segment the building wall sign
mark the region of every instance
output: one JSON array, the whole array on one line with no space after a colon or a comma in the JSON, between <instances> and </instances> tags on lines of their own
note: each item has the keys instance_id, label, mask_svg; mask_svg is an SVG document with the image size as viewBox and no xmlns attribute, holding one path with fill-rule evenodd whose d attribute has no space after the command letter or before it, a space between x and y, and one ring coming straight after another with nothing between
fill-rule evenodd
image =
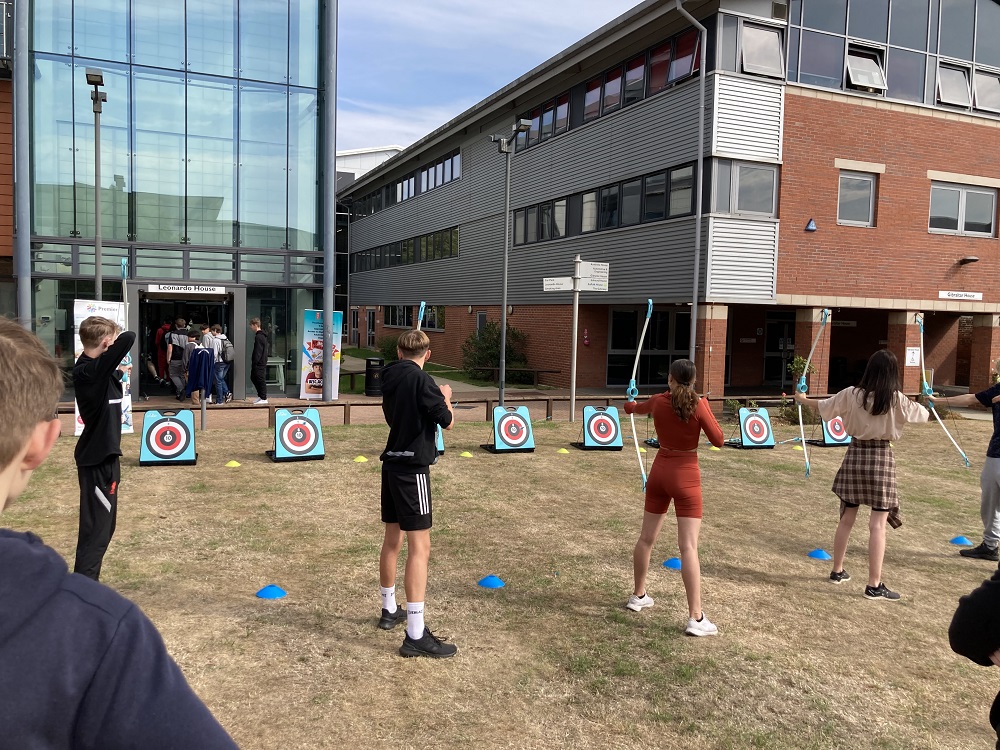
<instances>
[{"instance_id":1,"label":"building wall sign","mask_svg":"<svg viewBox=\"0 0 1000 750\"><path fill-rule=\"evenodd\" d=\"M149 284L146 292L155 293L201 294L220 295L226 295L226 288L223 286L214 286L194 284Z\"/></svg>"},{"instance_id":2,"label":"building wall sign","mask_svg":"<svg viewBox=\"0 0 1000 750\"><path fill-rule=\"evenodd\" d=\"M970 300L981 301L983 298L983 292L949 291L938 291L939 299L966 300Z\"/></svg>"}]
</instances>

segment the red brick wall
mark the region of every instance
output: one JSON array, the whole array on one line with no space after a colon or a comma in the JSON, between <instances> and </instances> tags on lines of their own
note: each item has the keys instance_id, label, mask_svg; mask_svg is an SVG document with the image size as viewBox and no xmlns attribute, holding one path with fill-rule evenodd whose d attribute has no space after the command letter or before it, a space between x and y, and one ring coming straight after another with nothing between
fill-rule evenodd
<instances>
[{"instance_id":1,"label":"red brick wall","mask_svg":"<svg viewBox=\"0 0 1000 750\"><path fill-rule=\"evenodd\" d=\"M937 299L939 290L982 291L986 302L1000 302L1000 250L995 239L973 238L928 234L930 187L927 169L1000 178L1000 128L798 95L791 86L786 97L779 215L781 220L777 290L779 294L815 294L906 299ZM877 178L876 228L837 226L839 171L834 164L835 158L886 164L886 172ZM983 262L962 267L955 262L964 255L977 255ZM811 217L817 222L818 232L802 231Z\"/></svg>"},{"instance_id":2,"label":"red brick wall","mask_svg":"<svg viewBox=\"0 0 1000 750\"><path fill-rule=\"evenodd\" d=\"M968 386L970 373L973 329L972 316L966 315L959 318L958 339L956 354L956 372L955 385Z\"/></svg>"},{"instance_id":3,"label":"red brick wall","mask_svg":"<svg viewBox=\"0 0 1000 750\"><path fill-rule=\"evenodd\" d=\"M13 125L12 84L10 80L0 80L0 256L13 256L14 210L13 183Z\"/></svg>"}]
</instances>

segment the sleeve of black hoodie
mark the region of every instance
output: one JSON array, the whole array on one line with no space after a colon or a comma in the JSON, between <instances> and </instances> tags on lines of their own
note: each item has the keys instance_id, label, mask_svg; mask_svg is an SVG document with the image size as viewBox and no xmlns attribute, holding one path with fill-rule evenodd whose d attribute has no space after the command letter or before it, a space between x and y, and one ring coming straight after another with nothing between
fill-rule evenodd
<instances>
[{"instance_id":1,"label":"sleeve of black hoodie","mask_svg":"<svg viewBox=\"0 0 1000 750\"><path fill-rule=\"evenodd\" d=\"M957 653L983 666L993 666L989 656L1000 648L1000 568L993 576L968 595L961 597L949 629L949 637L951 648Z\"/></svg>"},{"instance_id":2,"label":"sleeve of black hoodie","mask_svg":"<svg viewBox=\"0 0 1000 750\"><path fill-rule=\"evenodd\" d=\"M238 747L190 687L179 668L170 657L156 628L137 607L132 606L122 619L81 703L76 730L76 747L98 750L197 748L201 750L231 750Z\"/></svg>"},{"instance_id":3,"label":"sleeve of black hoodie","mask_svg":"<svg viewBox=\"0 0 1000 750\"><path fill-rule=\"evenodd\" d=\"M421 389L419 394L420 410L427 415L429 419L443 428L447 428L452 422L452 414L439 387L430 375L423 373Z\"/></svg>"},{"instance_id":4,"label":"sleeve of black hoodie","mask_svg":"<svg viewBox=\"0 0 1000 750\"><path fill-rule=\"evenodd\" d=\"M266 364L267 357L266 350L267 345L265 336L261 335L255 335L254 346L251 357L251 364L258 367Z\"/></svg>"},{"instance_id":5,"label":"sleeve of black hoodie","mask_svg":"<svg viewBox=\"0 0 1000 750\"><path fill-rule=\"evenodd\" d=\"M123 331L115 340L107 350L98 357L87 363L80 374L74 373L74 377L81 377L87 382L95 383L104 381L112 375L130 351L136 339L136 333L129 331Z\"/></svg>"}]
</instances>

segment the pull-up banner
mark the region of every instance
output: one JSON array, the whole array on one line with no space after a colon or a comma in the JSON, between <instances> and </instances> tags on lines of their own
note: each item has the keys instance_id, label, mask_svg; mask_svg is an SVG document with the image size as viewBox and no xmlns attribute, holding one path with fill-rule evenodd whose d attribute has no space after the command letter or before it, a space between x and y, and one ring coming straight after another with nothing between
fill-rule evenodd
<instances>
[{"instance_id":1,"label":"pull-up banner","mask_svg":"<svg viewBox=\"0 0 1000 750\"><path fill-rule=\"evenodd\" d=\"M323 390L323 380L326 375L332 376L332 400L338 399L341 358L341 344L343 328L343 312L335 311L333 315L333 372L328 374L323 373L323 310L303 310L301 356L300 399L318 400L322 398Z\"/></svg>"},{"instance_id":2,"label":"pull-up banner","mask_svg":"<svg viewBox=\"0 0 1000 750\"><path fill-rule=\"evenodd\" d=\"M74 303L74 362L83 354L83 346L78 333L81 324L87 317L96 316L107 318L115 322L124 331L126 327L125 303L76 299ZM131 352L121 362L123 394L121 405L121 414L122 434L130 434L134 432L132 413L131 375L133 366ZM84 428L78 405L74 398L75 416L74 436L80 436Z\"/></svg>"}]
</instances>

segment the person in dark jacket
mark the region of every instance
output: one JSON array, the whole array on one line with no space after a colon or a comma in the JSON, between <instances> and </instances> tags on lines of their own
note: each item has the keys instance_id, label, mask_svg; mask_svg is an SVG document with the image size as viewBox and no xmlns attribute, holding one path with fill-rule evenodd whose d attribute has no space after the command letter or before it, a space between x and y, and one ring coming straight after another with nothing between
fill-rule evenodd
<instances>
[{"instance_id":1,"label":"person in dark jacket","mask_svg":"<svg viewBox=\"0 0 1000 750\"><path fill-rule=\"evenodd\" d=\"M982 666L1000 666L1000 569L993 576L968 595L961 597L949 629L950 647L957 653ZM1000 750L1000 692L997 693L989 714L989 721L998 737L995 749Z\"/></svg>"},{"instance_id":2,"label":"person in dark jacket","mask_svg":"<svg viewBox=\"0 0 1000 750\"><path fill-rule=\"evenodd\" d=\"M61 556L34 535L0 529L0 600L4 605L0 623L0 747L50 750L198 748L202 750L233 750L236 745L189 686L152 623L133 603L106 587L82 575L70 574ZM60 423L55 411L64 386L59 366L36 337L12 321L0 318L0 425L0 512L11 504L24 489L34 470L45 460L59 435Z\"/></svg>"},{"instance_id":3,"label":"person in dark jacket","mask_svg":"<svg viewBox=\"0 0 1000 750\"><path fill-rule=\"evenodd\" d=\"M127 331L120 334L116 323L106 318L91 315L81 323L78 332L84 349L74 366L73 377L76 399L84 428L75 449L80 489L80 519L74 572L99 580L103 559L115 530L120 479L120 469L123 389L121 364L136 340L136 334Z\"/></svg>"},{"instance_id":4,"label":"person in dark jacket","mask_svg":"<svg viewBox=\"0 0 1000 750\"><path fill-rule=\"evenodd\" d=\"M386 366L382 372L383 413L390 429L386 447L382 454L381 519L386 528L380 555L380 590L382 602L382 613L378 626L387 631L406 620L406 633L399 651L402 656L451 657L457 652L457 647L434 636L424 625L424 604L430 548L430 533L432 514L429 466L437 460L436 431L438 425L445 429L451 429L454 417L450 401L452 393L449 385L439 386L422 368L431 355L427 333L415 329L406 331L398 338L397 351L399 360ZM395 597L396 567L405 532L408 549L404 577L407 602L405 611L397 605Z\"/></svg>"},{"instance_id":5,"label":"person in dark jacket","mask_svg":"<svg viewBox=\"0 0 1000 750\"><path fill-rule=\"evenodd\" d=\"M261 327L261 322L259 318L252 318L249 323L250 328L254 333L254 343L251 355L251 381L257 392L258 398L254 401L254 405L264 405L268 404L266 385L266 368L268 353L268 345L267 336Z\"/></svg>"}]
</instances>

